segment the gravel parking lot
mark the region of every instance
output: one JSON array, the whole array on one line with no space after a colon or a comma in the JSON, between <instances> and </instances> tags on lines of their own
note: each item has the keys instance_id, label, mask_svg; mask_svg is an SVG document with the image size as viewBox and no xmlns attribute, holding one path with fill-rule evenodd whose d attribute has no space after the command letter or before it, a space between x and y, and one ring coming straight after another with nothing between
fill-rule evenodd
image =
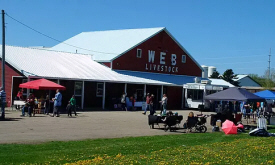
<instances>
[{"instance_id":1,"label":"gravel parking lot","mask_svg":"<svg viewBox=\"0 0 275 165\"><path fill-rule=\"evenodd\" d=\"M148 125L148 119L147 115L143 115L141 110L133 112L129 111L109 111L79 112L77 116L69 117L65 114L63 114L59 117L53 117L43 114L39 114L34 117L20 117L21 111L6 111L6 121L0 121L0 143L38 143L50 141L58 141L81 140L86 139L109 138L127 137L144 136L161 135L185 133L185 130L181 129L177 130L177 132L166 132L155 126L156 129L151 129ZM179 115L183 115L183 120L180 126L182 129L183 123L187 117L189 112L192 111L196 114L200 114L200 112L192 110L178 110ZM209 124L210 118L208 118L207 125L209 131L211 131L211 127ZM211 113L203 113L207 115Z\"/></svg>"}]
</instances>

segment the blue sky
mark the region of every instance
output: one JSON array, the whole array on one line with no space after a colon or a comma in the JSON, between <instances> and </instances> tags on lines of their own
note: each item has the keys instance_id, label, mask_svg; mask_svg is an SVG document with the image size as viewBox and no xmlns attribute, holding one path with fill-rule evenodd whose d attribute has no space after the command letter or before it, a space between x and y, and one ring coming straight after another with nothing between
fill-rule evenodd
<instances>
[{"instance_id":1,"label":"blue sky","mask_svg":"<svg viewBox=\"0 0 275 165\"><path fill-rule=\"evenodd\" d=\"M271 0L262 1L258 0L227 1L223 0L177 0L172 1L156 0L114 0L110 1L100 0L97 1L93 0L86 1L82 0L1 0L0 4L1 9L14 18L33 28L58 40L63 41L71 37L84 31L93 31L137 28L166 27L172 34L193 57L202 65L215 66L221 74L227 69L232 69L237 74L247 74L251 73L256 74L263 75L268 66L268 57L270 47L271 49L271 68L275 68L275 1ZM45 37L19 24L10 18L6 16L6 44L20 46L45 46L50 47L59 43Z\"/></svg>"}]
</instances>

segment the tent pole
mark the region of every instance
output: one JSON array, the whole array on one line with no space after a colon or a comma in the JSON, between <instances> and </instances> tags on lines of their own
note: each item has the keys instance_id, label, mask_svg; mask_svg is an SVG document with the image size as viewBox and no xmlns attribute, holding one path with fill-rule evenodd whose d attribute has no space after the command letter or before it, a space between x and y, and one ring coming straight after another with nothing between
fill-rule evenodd
<instances>
[{"instance_id":1,"label":"tent pole","mask_svg":"<svg viewBox=\"0 0 275 165\"><path fill-rule=\"evenodd\" d=\"M30 89L27 89L27 94L26 98L28 98L29 97ZM28 76L28 81L26 82L30 82L30 76Z\"/></svg>"}]
</instances>

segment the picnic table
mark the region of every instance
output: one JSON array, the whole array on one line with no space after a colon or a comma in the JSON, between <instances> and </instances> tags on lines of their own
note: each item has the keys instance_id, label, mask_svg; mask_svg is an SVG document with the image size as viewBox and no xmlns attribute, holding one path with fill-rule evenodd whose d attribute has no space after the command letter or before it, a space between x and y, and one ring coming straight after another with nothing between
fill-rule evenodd
<instances>
[{"instance_id":1,"label":"picnic table","mask_svg":"<svg viewBox=\"0 0 275 165\"><path fill-rule=\"evenodd\" d=\"M12 111L14 106L20 106L21 107L25 105L26 104L25 101L21 100L14 100L13 106L12 107Z\"/></svg>"}]
</instances>

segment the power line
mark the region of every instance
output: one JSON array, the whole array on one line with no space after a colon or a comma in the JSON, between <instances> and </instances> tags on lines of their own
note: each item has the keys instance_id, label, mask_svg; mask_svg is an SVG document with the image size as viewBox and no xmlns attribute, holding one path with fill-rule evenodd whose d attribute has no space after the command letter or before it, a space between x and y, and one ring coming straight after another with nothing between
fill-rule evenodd
<instances>
[{"instance_id":1,"label":"power line","mask_svg":"<svg viewBox=\"0 0 275 165\"><path fill-rule=\"evenodd\" d=\"M34 28L31 27L27 25L12 17L6 13L5 13L7 16L20 24L38 33L39 34L51 39L55 41L69 46L80 49L93 52L97 53L108 54L117 54L115 53L111 53L96 51L87 49L73 45L69 44L54 38L39 31L34 29Z\"/></svg>"},{"instance_id":2,"label":"power line","mask_svg":"<svg viewBox=\"0 0 275 165\"><path fill-rule=\"evenodd\" d=\"M250 63L254 63L265 62L267 61L254 61L250 62L244 61L246 62L239 62L225 63L211 63L211 65L218 65L231 64L237 64Z\"/></svg>"},{"instance_id":3,"label":"power line","mask_svg":"<svg viewBox=\"0 0 275 165\"><path fill-rule=\"evenodd\" d=\"M200 58L203 59L225 59L234 58L238 58L251 57L263 57L267 55L250 55L248 56L240 56L236 57L236 56L225 57L221 57L207 58Z\"/></svg>"},{"instance_id":4,"label":"power line","mask_svg":"<svg viewBox=\"0 0 275 165\"><path fill-rule=\"evenodd\" d=\"M234 70L237 69L250 69L251 71L251 67L247 67L245 68L233 68ZM267 68L265 67L252 67L255 68ZM222 68L226 68L224 67L219 67L219 69ZM227 67L227 69L228 69L228 68Z\"/></svg>"}]
</instances>

